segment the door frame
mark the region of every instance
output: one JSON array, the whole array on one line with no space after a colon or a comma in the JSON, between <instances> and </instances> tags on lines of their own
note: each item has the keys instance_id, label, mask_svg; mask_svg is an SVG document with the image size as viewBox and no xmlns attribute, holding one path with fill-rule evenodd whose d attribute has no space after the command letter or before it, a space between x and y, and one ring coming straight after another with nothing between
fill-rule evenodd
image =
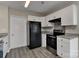
<instances>
[{"instance_id":1,"label":"door frame","mask_svg":"<svg viewBox=\"0 0 79 59\"><path fill-rule=\"evenodd\" d=\"M10 38L11 34L10 30L11 31L10 27L11 29L11 17L15 17L13 16L18 17L24 17L26 20L27 18L23 16L11 15L10 14L9 23L9 52L11 48L12 50L11 45L11 36ZM26 47L27 45L27 35L26 37L27 33L27 26L26 27L26 33L25 37L26 41ZM27 20L24 22L26 22L26 26L27 24Z\"/></svg>"}]
</instances>

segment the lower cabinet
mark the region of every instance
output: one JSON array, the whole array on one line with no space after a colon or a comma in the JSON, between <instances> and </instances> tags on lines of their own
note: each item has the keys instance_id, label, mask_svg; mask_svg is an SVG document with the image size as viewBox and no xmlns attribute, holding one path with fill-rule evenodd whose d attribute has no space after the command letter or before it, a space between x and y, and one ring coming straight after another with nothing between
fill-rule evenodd
<instances>
[{"instance_id":1,"label":"lower cabinet","mask_svg":"<svg viewBox=\"0 0 79 59\"><path fill-rule=\"evenodd\" d=\"M67 38L57 37L57 53L60 57L67 58L71 58L78 57L78 37L72 38Z\"/></svg>"},{"instance_id":2,"label":"lower cabinet","mask_svg":"<svg viewBox=\"0 0 79 59\"><path fill-rule=\"evenodd\" d=\"M3 56L3 51L0 51L0 58L4 57Z\"/></svg>"},{"instance_id":3,"label":"lower cabinet","mask_svg":"<svg viewBox=\"0 0 79 59\"><path fill-rule=\"evenodd\" d=\"M4 43L3 44L3 58L5 58L5 57L8 52L8 36L7 36L3 38Z\"/></svg>"},{"instance_id":4,"label":"lower cabinet","mask_svg":"<svg viewBox=\"0 0 79 59\"><path fill-rule=\"evenodd\" d=\"M3 56L3 42L4 41L0 40L0 58L4 57ZM1 38L0 37L0 39L1 39Z\"/></svg>"},{"instance_id":5,"label":"lower cabinet","mask_svg":"<svg viewBox=\"0 0 79 59\"><path fill-rule=\"evenodd\" d=\"M42 47L46 47L46 34L42 34Z\"/></svg>"}]
</instances>

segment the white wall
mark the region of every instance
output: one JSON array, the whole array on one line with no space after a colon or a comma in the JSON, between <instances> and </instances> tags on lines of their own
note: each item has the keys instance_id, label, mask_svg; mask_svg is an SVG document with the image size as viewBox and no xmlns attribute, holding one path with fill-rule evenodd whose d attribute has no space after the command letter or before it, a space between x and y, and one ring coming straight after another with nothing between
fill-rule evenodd
<instances>
[{"instance_id":1,"label":"white wall","mask_svg":"<svg viewBox=\"0 0 79 59\"><path fill-rule=\"evenodd\" d=\"M8 7L4 6L0 6L0 33L8 33Z\"/></svg>"}]
</instances>

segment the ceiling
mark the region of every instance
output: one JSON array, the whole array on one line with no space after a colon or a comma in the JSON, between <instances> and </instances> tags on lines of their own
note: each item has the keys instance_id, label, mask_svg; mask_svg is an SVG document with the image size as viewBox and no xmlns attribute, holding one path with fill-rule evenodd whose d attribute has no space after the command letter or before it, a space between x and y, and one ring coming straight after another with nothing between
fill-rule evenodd
<instances>
[{"instance_id":1,"label":"ceiling","mask_svg":"<svg viewBox=\"0 0 79 59\"><path fill-rule=\"evenodd\" d=\"M10 6L8 7L12 8L24 11L29 11L38 13L42 14L46 14L44 15L51 13L51 12L55 12L56 11L69 5L73 3L70 1L44 1L42 5L41 2L43 1L31 1L28 7L29 8L24 8L25 1L0 1L0 4L3 5Z\"/></svg>"}]
</instances>

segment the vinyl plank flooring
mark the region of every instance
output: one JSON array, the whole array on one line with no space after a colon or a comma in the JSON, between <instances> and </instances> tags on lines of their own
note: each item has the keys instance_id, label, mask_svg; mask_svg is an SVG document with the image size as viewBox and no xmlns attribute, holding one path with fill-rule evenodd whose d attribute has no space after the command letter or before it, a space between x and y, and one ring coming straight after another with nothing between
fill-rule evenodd
<instances>
[{"instance_id":1,"label":"vinyl plank flooring","mask_svg":"<svg viewBox=\"0 0 79 59\"><path fill-rule=\"evenodd\" d=\"M15 57L16 59L15 54L14 52L16 52L12 49L10 53L10 57L14 58Z\"/></svg>"},{"instance_id":2,"label":"vinyl plank flooring","mask_svg":"<svg viewBox=\"0 0 79 59\"><path fill-rule=\"evenodd\" d=\"M53 58L57 57L55 55L51 55L53 54L51 53L45 48L40 48L47 56L49 58L53 57Z\"/></svg>"},{"instance_id":3,"label":"vinyl plank flooring","mask_svg":"<svg viewBox=\"0 0 79 59\"><path fill-rule=\"evenodd\" d=\"M44 58L48 56L44 53L43 52L40 48L36 49L38 50L38 54L39 53L41 58Z\"/></svg>"},{"instance_id":4,"label":"vinyl plank flooring","mask_svg":"<svg viewBox=\"0 0 79 59\"><path fill-rule=\"evenodd\" d=\"M17 59L19 57L19 53L18 55L19 51L18 49L15 49L15 55Z\"/></svg>"},{"instance_id":5,"label":"vinyl plank flooring","mask_svg":"<svg viewBox=\"0 0 79 59\"><path fill-rule=\"evenodd\" d=\"M33 54L31 54L31 51L27 48L26 52L27 50L27 58L32 58Z\"/></svg>"},{"instance_id":6,"label":"vinyl plank flooring","mask_svg":"<svg viewBox=\"0 0 79 59\"><path fill-rule=\"evenodd\" d=\"M57 58L57 56L56 56L50 52L45 48L41 47L33 49L29 49L28 47L19 47L21 48L16 48L11 50L7 55L6 58Z\"/></svg>"},{"instance_id":7,"label":"vinyl plank flooring","mask_svg":"<svg viewBox=\"0 0 79 59\"><path fill-rule=\"evenodd\" d=\"M26 52L27 48L23 47L23 58L26 58L27 56L27 50Z\"/></svg>"},{"instance_id":8,"label":"vinyl plank flooring","mask_svg":"<svg viewBox=\"0 0 79 59\"><path fill-rule=\"evenodd\" d=\"M46 58L48 58L47 54L40 48L39 52L40 51Z\"/></svg>"}]
</instances>

